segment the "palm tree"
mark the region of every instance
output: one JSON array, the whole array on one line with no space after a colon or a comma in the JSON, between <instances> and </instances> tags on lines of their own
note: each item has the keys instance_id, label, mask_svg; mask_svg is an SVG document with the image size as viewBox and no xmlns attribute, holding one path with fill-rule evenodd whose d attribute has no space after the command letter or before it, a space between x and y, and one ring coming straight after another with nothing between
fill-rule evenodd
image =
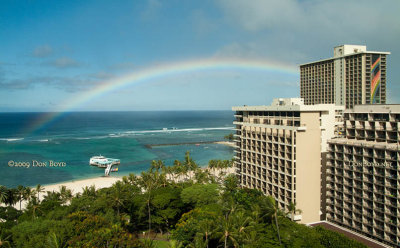
<instances>
[{"instance_id":1,"label":"palm tree","mask_svg":"<svg viewBox=\"0 0 400 248\"><path fill-rule=\"evenodd\" d=\"M6 247L11 248L11 245L9 239L11 236L10 234L9 236L4 239L1 239L0 237L0 247Z\"/></svg>"},{"instance_id":2,"label":"palm tree","mask_svg":"<svg viewBox=\"0 0 400 248\"><path fill-rule=\"evenodd\" d=\"M73 196L72 192L69 188L68 190L65 185L63 185L59 187L59 190L62 203L64 204L71 200Z\"/></svg>"},{"instance_id":3,"label":"palm tree","mask_svg":"<svg viewBox=\"0 0 400 248\"><path fill-rule=\"evenodd\" d=\"M39 184L38 183L35 189L35 190L37 194L37 199L40 203L40 196L39 198L40 194L40 193L44 192L44 187Z\"/></svg>"},{"instance_id":4,"label":"palm tree","mask_svg":"<svg viewBox=\"0 0 400 248\"><path fill-rule=\"evenodd\" d=\"M191 159L190 152L186 150L184 162L183 164L186 168L186 172L189 172L190 178L191 179L192 179L192 175L194 171L198 168L198 166L192 158Z\"/></svg>"},{"instance_id":5,"label":"palm tree","mask_svg":"<svg viewBox=\"0 0 400 248\"><path fill-rule=\"evenodd\" d=\"M15 205L19 200L18 197L18 193L16 189L10 188L11 189L7 189L7 196L5 200L6 201L3 201L6 205L11 206Z\"/></svg>"},{"instance_id":6,"label":"palm tree","mask_svg":"<svg viewBox=\"0 0 400 248\"><path fill-rule=\"evenodd\" d=\"M57 192L51 191L47 191L46 193L48 194L44 195L43 200L44 201L53 202L59 204L63 203L62 202L61 198L61 194Z\"/></svg>"},{"instance_id":7,"label":"palm tree","mask_svg":"<svg viewBox=\"0 0 400 248\"><path fill-rule=\"evenodd\" d=\"M23 195L24 200L29 201L30 201L31 198L35 195L35 191L33 190L29 187L25 187L24 197Z\"/></svg>"},{"instance_id":8,"label":"palm tree","mask_svg":"<svg viewBox=\"0 0 400 248\"><path fill-rule=\"evenodd\" d=\"M130 173L128 177L128 182L129 180L130 184L135 185L137 185L138 181L136 175L134 173Z\"/></svg>"},{"instance_id":9,"label":"palm tree","mask_svg":"<svg viewBox=\"0 0 400 248\"><path fill-rule=\"evenodd\" d=\"M294 221L294 218L296 214L301 214L302 212L302 210L296 208L296 203L290 202L288 210L289 210L289 213L287 213L291 215L291 220Z\"/></svg>"},{"instance_id":10,"label":"palm tree","mask_svg":"<svg viewBox=\"0 0 400 248\"><path fill-rule=\"evenodd\" d=\"M204 219L206 220L201 221L198 226L201 236L201 238L205 238L206 247L208 248L209 238L212 234L213 236L213 232L215 229L215 225L214 221L213 221L209 219Z\"/></svg>"},{"instance_id":11,"label":"palm tree","mask_svg":"<svg viewBox=\"0 0 400 248\"><path fill-rule=\"evenodd\" d=\"M179 181L181 181L181 177L185 174L184 171L182 164L179 160L175 160L173 165L173 169L175 172L179 177Z\"/></svg>"},{"instance_id":12,"label":"palm tree","mask_svg":"<svg viewBox=\"0 0 400 248\"><path fill-rule=\"evenodd\" d=\"M46 244L48 245L45 247L54 248L62 248L67 247L67 244L53 232L51 232L47 237Z\"/></svg>"},{"instance_id":13,"label":"palm tree","mask_svg":"<svg viewBox=\"0 0 400 248\"><path fill-rule=\"evenodd\" d=\"M243 243L249 231L253 226L253 221L251 217L246 215L245 211L241 210L239 210L233 215L234 221L236 228L236 232L231 235L236 236L236 241L237 239L239 243Z\"/></svg>"},{"instance_id":14,"label":"palm tree","mask_svg":"<svg viewBox=\"0 0 400 248\"><path fill-rule=\"evenodd\" d=\"M143 188L146 192L147 196L147 201L146 201L148 213L148 235L150 235L151 227L151 207L152 192L158 185L158 172L152 172L151 170L148 172L142 172L141 175L141 181L140 183Z\"/></svg>"},{"instance_id":15,"label":"palm tree","mask_svg":"<svg viewBox=\"0 0 400 248\"><path fill-rule=\"evenodd\" d=\"M267 215L270 216L271 220L274 219L275 219L275 224L276 226L278 239L280 244L281 244L280 232L279 230L278 217L281 213L275 200L272 196L268 196L262 199L266 199L265 200Z\"/></svg>"},{"instance_id":16,"label":"palm tree","mask_svg":"<svg viewBox=\"0 0 400 248\"><path fill-rule=\"evenodd\" d=\"M195 172L195 178L197 183L207 183L210 179L210 175L208 171L200 169L197 169Z\"/></svg>"},{"instance_id":17,"label":"palm tree","mask_svg":"<svg viewBox=\"0 0 400 248\"><path fill-rule=\"evenodd\" d=\"M96 195L96 189L94 185L89 186L91 187L85 186L86 187L82 188L83 192L82 191L82 196L91 197L95 197Z\"/></svg>"},{"instance_id":18,"label":"palm tree","mask_svg":"<svg viewBox=\"0 0 400 248\"><path fill-rule=\"evenodd\" d=\"M234 247L238 247L238 243L234 236L235 235L232 235L235 230L235 224L231 215L233 214L231 213L226 213L223 217L219 218L219 224L220 224L219 228L219 232L218 232L221 237L220 241L223 241L224 245L224 248L227 248L228 246L228 241L231 241Z\"/></svg>"},{"instance_id":19,"label":"palm tree","mask_svg":"<svg viewBox=\"0 0 400 248\"><path fill-rule=\"evenodd\" d=\"M18 185L17 188L17 197L18 195L17 199L19 200L20 210L21 212L21 208L22 200L24 200L24 198L26 190L24 186L20 185Z\"/></svg>"},{"instance_id":20,"label":"palm tree","mask_svg":"<svg viewBox=\"0 0 400 248\"><path fill-rule=\"evenodd\" d=\"M6 203L7 197L8 199L8 191L7 187L6 187L2 185L0 185L0 204L2 203Z\"/></svg>"},{"instance_id":21,"label":"palm tree","mask_svg":"<svg viewBox=\"0 0 400 248\"><path fill-rule=\"evenodd\" d=\"M125 205L124 201L127 199L125 199L126 195L126 191L122 182L121 181L117 181L116 184L115 182L111 188L112 190L111 197L113 200L113 205L117 208L117 212L119 218L120 216L120 208L124 206Z\"/></svg>"},{"instance_id":22,"label":"palm tree","mask_svg":"<svg viewBox=\"0 0 400 248\"><path fill-rule=\"evenodd\" d=\"M33 197L28 203L27 209L32 212L32 219L34 220L36 217L37 212L41 212L41 206L39 202L36 197Z\"/></svg>"}]
</instances>

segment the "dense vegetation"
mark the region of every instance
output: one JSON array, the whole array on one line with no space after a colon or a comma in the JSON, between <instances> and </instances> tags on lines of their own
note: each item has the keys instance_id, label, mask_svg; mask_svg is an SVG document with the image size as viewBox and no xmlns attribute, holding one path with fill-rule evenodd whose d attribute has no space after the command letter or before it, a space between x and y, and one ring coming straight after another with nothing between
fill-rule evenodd
<instances>
[{"instance_id":1,"label":"dense vegetation","mask_svg":"<svg viewBox=\"0 0 400 248\"><path fill-rule=\"evenodd\" d=\"M28 248L41 247L197 247L366 247L341 235L319 227L312 228L295 223L285 216L288 214L280 210L272 197L265 196L257 190L239 188L236 177L222 173L215 173L217 169L231 166L231 161L210 160L208 169L201 170L187 152L184 161L175 161L174 166L165 166L162 161L153 161L149 170L138 176L131 174L111 187L96 190L93 186L84 188L82 193L72 196L72 192L64 187L58 192L43 192L43 188L39 184L34 190L21 186L15 189L8 189L4 186L0 186L0 201L6 207L0 207L0 247L24 247ZM28 201L26 209L11 207L20 204L22 199Z\"/></svg>"}]
</instances>

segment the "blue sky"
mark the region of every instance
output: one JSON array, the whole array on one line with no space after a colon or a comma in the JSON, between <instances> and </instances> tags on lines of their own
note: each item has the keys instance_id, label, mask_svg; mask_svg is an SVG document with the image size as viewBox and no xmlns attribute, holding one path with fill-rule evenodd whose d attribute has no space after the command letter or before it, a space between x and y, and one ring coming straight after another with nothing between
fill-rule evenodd
<instances>
[{"instance_id":1,"label":"blue sky","mask_svg":"<svg viewBox=\"0 0 400 248\"><path fill-rule=\"evenodd\" d=\"M334 46L342 44L361 44L373 51L388 51L392 53L388 59L388 98L390 103L400 103L400 45L400 15L400 2L396 0L371 1L341 0L330 1L318 0L266 0L166 1L157 0L139 1L78 1L2 0L0 7L0 111L54 111L105 81L160 64L174 63L180 61L215 58L253 59L275 61L295 67L302 63L332 56ZM229 109L235 105L254 105L269 104L274 97L299 97L299 73L225 69L177 74L109 93L78 106L73 110L144 110Z\"/></svg>"}]
</instances>

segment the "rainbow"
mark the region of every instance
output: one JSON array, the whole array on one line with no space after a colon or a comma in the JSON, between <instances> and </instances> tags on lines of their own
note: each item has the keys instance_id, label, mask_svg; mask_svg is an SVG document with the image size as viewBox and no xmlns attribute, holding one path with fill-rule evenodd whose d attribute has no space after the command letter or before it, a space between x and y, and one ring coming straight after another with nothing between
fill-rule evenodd
<instances>
[{"instance_id":1,"label":"rainbow","mask_svg":"<svg viewBox=\"0 0 400 248\"><path fill-rule=\"evenodd\" d=\"M381 72L382 71L378 71L378 72L374 77L371 83L371 103L374 103L376 95L376 94L380 86Z\"/></svg>"},{"instance_id":2,"label":"rainbow","mask_svg":"<svg viewBox=\"0 0 400 248\"><path fill-rule=\"evenodd\" d=\"M297 66L268 60L244 59L204 59L183 61L172 63L168 63L157 65L133 72L120 77L115 78L102 82L92 89L79 95L60 105L64 107L56 109L54 112L44 114L30 124L23 133L31 134L40 129L44 128L48 125L68 112L73 111L93 99L101 97L113 91L123 89L123 88L153 82L160 78L192 72L205 71L238 70L246 70L272 72L276 72L294 75L298 74L298 70Z\"/></svg>"},{"instance_id":3,"label":"rainbow","mask_svg":"<svg viewBox=\"0 0 400 248\"><path fill-rule=\"evenodd\" d=\"M380 57L378 57L376 61L375 61L371 67L371 72L374 72L376 68L380 65Z\"/></svg>"},{"instance_id":4,"label":"rainbow","mask_svg":"<svg viewBox=\"0 0 400 248\"><path fill-rule=\"evenodd\" d=\"M375 99L377 92L380 87L381 72L380 70L375 73L376 69L379 68L380 64L380 57L378 57L371 67L371 74L374 75L372 80L371 83L371 103L375 103Z\"/></svg>"}]
</instances>

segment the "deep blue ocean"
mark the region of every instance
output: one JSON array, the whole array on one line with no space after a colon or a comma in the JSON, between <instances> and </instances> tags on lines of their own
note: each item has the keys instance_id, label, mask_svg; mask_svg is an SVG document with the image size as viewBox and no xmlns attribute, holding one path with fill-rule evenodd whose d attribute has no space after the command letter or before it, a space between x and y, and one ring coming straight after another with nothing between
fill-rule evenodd
<instances>
[{"instance_id":1,"label":"deep blue ocean","mask_svg":"<svg viewBox=\"0 0 400 248\"><path fill-rule=\"evenodd\" d=\"M88 165L90 157L97 155L120 159L119 171L111 174L113 176L122 176L147 170L152 160L163 160L166 165L171 165L175 159L182 160L186 151L190 151L193 158L201 166L205 166L210 159L230 159L233 155L233 148L219 144L202 144L199 142L224 141L224 136L232 132L233 111L140 111L136 112L74 112L66 114L42 128L29 133L23 131L36 120L41 118L45 113L0 113L0 184L9 187L14 187L18 185L31 186L38 184L44 185L105 175L103 169ZM190 144L159 146L148 147L152 144L175 144L192 142L201 144ZM64 167L50 167L50 161L66 163ZM23 166L29 163L29 167L15 167L16 162ZM42 167L34 166L41 163L47 165ZM10 161L14 162L14 166L9 166Z\"/></svg>"}]
</instances>

